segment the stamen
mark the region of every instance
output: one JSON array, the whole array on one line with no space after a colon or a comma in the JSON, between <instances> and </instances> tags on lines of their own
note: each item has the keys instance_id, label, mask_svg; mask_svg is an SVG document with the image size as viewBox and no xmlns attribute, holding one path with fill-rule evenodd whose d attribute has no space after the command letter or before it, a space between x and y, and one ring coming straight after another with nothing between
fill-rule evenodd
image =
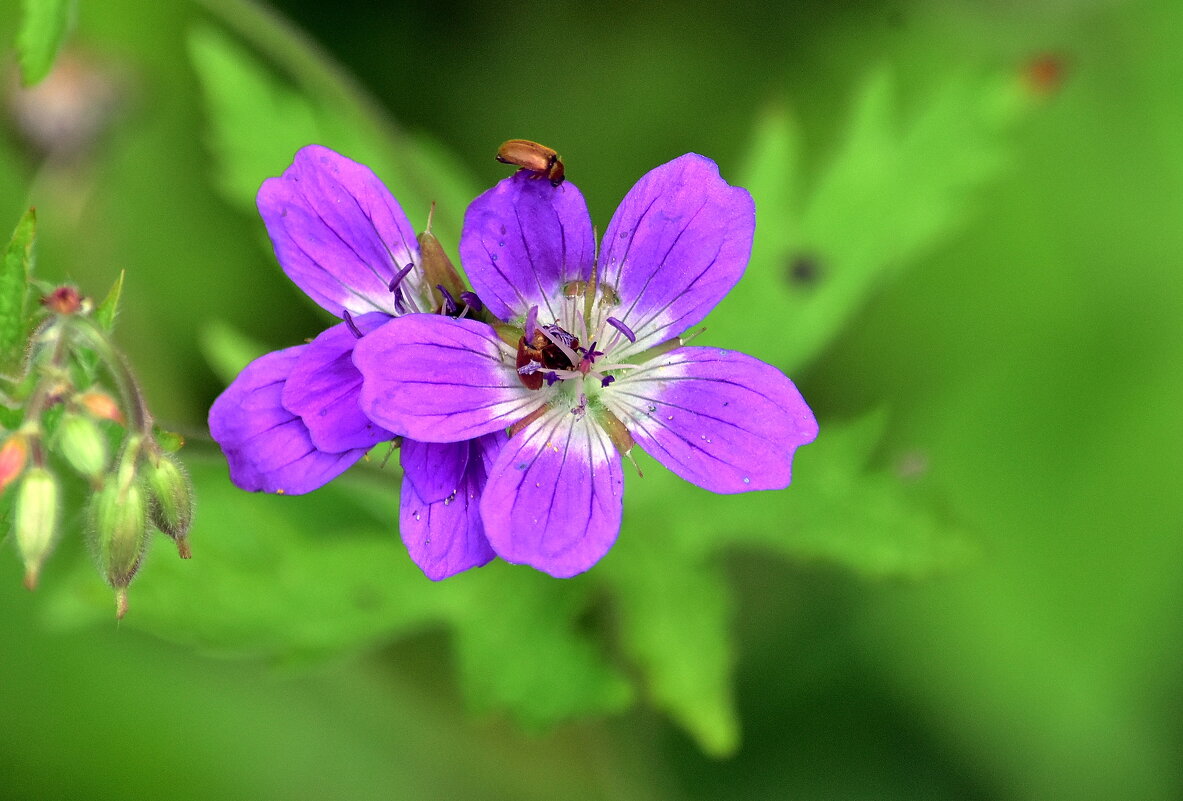
<instances>
[{"instance_id":1,"label":"stamen","mask_svg":"<svg viewBox=\"0 0 1183 801\"><path fill-rule=\"evenodd\" d=\"M601 378L601 384L602 388L605 388L615 381L615 376L608 375Z\"/></svg>"},{"instance_id":2,"label":"stamen","mask_svg":"<svg viewBox=\"0 0 1183 801\"><path fill-rule=\"evenodd\" d=\"M392 293L396 293L401 283L414 267L414 263L409 263L396 273L388 285L388 290Z\"/></svg>"},{"instance_id":3,"label":"stamen","mask_svg":"<svg viewBox=\"0 0 1183 801\"><path fill-rule=\"evenodd\" d=\"M551 386L562 379L553 371L550 372L547 372L544 376L548 386Z\"/></svg>"},{"instance_id":4,"label":"stamen","mask_svg":"<svg viewBox=\"0 0 1183 801\"><path fill-rule=\"evenodd\" d=\"M571 413L577 417L577 419L582 419L587 410L587 399L586 395L581 393L579 405L571 409Z\"/></svg>"},{"instance_id":5,"label":"stamen","mask_svg":"<svg viewBox=\"0 0 1183 801\"><path fill-rule=\"evenodd\" d=\"M537 324L538 306L533 304L528 311L525 322L525 338L527 343L533 342Z\"/></svg>"},{"instance_id":6,"label":"stamen","mask_svg":"<svg viewBox=\"0 0 1183 801\"><path fill-rule=\"evenodd\" d=\"M414 263L409 263L396 274L388 285L388 289L394 296L394 303L396 312L400 314L404 314L408 312L407 296L403 292L401 288L401 284L414 267Z\"/></svg>"},{"instance_id":7,"label":"stamen","mask_svg":"<svg viewBox=\"0 0 1183 801\"><path fill-rule=\"evenodd\" d=\"M517 369L518 375L529 375L539 371L539 370L543 369L543 365L537 361L531 359L531 361Z\"/></svg>"},{"instance_id":8,"label":"stamen","mask_svg":"<svg viewBox=\"0 0 1183 801\"><path fill-rule=\"evenodd\" d=\"M358 339L362 338L363 334L354 321L352 316L347 309L343 309L343 318L352 334Z\"/></svg>"},{"instance_id":9,"label":"stamen","mask_svg":"<svg viewBox=\"0 0 1183 801\"><path fill-rule=\"evenodd\" d=\"M459 310L458 306L455 299L449 291L441 284L437 284L436 287L442 295L444 300L446 313L450 316L455 316Z\"/></svg>"},{"instance_id":10,"label":"stamen","mask_svg":"<svg viewBox=\"0 0 1183 801\"><path fill-rule=\"evenodd\" d=\"M460 294L460 299L475 312L479 312L484 309L484 305L475 292L469 291L465 291Z\"/></svg>"},{"instance_id":11,"label":"stamen","mask_svg":"<svg viewBox=\"0 0 1183 801\"><path fill-rule=\"evenodd\" d=\"M635 343L636 339L636 335L626 324L614 317L610 316L606 318L606 322L626 337L631 343Z\"/></svg>"}]
</instances>

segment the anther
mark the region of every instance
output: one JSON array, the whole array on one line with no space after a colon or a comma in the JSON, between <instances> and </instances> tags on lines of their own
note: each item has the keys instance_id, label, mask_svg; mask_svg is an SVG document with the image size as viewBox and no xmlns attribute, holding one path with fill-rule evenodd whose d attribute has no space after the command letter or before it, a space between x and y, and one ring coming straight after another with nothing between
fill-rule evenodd
<instances>
[{"instance_id":1,"label":"anther","mask_svg":"<svg viewBox=\"0 0 1183 801\"><path fill-rule=\"evenodd\" d=\"M455 316L459 310L458 306L455 299L449 291L441 284L437 284L436 289L440 292L443 297L445 306L446 313L450 316Z\"/></svg>"},{"instance_id":2,"label":"anther","mask_svg":"<svg viewBox=\"0 0 1183 801\"><path fill-rule=\"evenodd\" d=\"M636 335L626 324L614 317L607 317L605 321L610 325L616 329L628 339L631 343L635 343L636 339Z\"/></svg>"},{"instance_id":3,"label":"anther","mask_svg":"<svg viewBox=\"0 0 1183 801\"><path fill-rule=\"evenodd\" d=\"M363 337L363 333L356 324L351 314L347 309L343 309L342 312L344 321L355 338L360 339Z\"/></svg>"}]
</instances>

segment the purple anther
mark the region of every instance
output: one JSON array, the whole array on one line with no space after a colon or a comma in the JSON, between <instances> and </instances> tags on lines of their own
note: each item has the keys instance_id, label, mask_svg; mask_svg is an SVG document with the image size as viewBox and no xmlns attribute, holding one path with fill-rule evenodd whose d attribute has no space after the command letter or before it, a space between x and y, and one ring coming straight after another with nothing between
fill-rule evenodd
<instances>
[{"instance_id":1,"label":"purple anther","mask_svg":"<svg viewBox=\"0 0 1183 801\"><path fill-rule=\"evenodd\" d=\"M362 339L363 334L354 321L352 316L347 309L342 309L343 318L347 326L356 339Z\"/></svg>"},{"instance_id":2,"label":"purple anther","mask_svg":"<svg viewBox=\"0 0 1183 801\"><path fill-rule=\"evenodd\" d=\"M388 290L394 295L394 303L396 312L401 315L407 313L408 309L406 304L406 300L401 288L401 284L406 277L414 267L414 263L410 263L395 274L388 286Z\"/></svg>"},{"instance_id":3,"label":"purple anther","mask_svg":"<svg viewBox=\"0 0 1183 801\"><path fill-rule=\"evenodd\" d=\"M631 343L635 343L636 339L635 333L623 322L613 317L609 317L605 319L608 324L615 328L628 339Z\"/></svg>"},{"instance_id":4,"label":"purple anther","mask_svg":"<svg viewBox=\"0 0 1183 801\"><path fill-rule=\"evenodd\" d=\"M450 316L454 316L458 313L459 309L455 299L447 289L441 284L437 284L436 288L442 295L444 299L446 312Z\"/></svg>"},{"instance_id":5,"label":"purple anther","mask_svg":"<svg viewBox=\"0 0 1183 801\"><path fill-rule=\"evenodd\" d=\"M579 419L583 417L586 412L587 406L587 396L581 393L579 405L571 409L571 413Z\"/></svg>"},{"instance_id":6,"label":"purple anther","mask_svg":"<svg viewBox=\"0 0 1183 801\"><path fill-rule=\"evenodd\" d=\"M518 375L530 375L544 368L538 361L532 360L531 361L517 369Z\"/></svg>"},{"instance_id":7,"label":"purple anther","mask_svg":"<svg viewBox=\"0 0 1183 801\"><path fill-rule=\"evenodd\" d=\"M401 283L414 267L414 263L409 263L396 273L388 285L388 290L392 293L397 293Z\"/></svg>"},{"instance_id":8,"label":"purple anther","mask_svg":"<svg viewBox=\"0 0 1183 801\"><path fill-rule=\"evenodd\" d=\"M615 376L608 375L601 378L601 387L605 388L615 381Z\"/></svg>"},{"instance_id":9,"label":"purple anther","mask_svg":"<svg viewBox=\"0 0 1183 801\"><path fill-rule=\"evenodd\" d=\"M525 337L527 343L533 343L537 323L538 305L534 305L529 308L526 316L525 325Z\"/></svg>"},{"instance_id":10,"label":"purple anther","mask_svg":"<svg viewBox=\"0 0 1183 801\"><path fill-rule=\"evenodd\" d=\"M604 352L596 350L598 342L593 342L590 347L583 351L584 358L588 363L593 363L597 357L604 355Z\"/></svg>"},{"instance_id":11,"label":"purple anther","mask_svg":"<svg viewBox=\"0 0 1183 801\"><path fill-rule=\"evenodd\" d=\"M465 291L460 294L460 299L471 309L475 312L479 312L484 309L484 305L477 294L471 291Z\"/></svg>"},{"instance_id":12,"label":"purple anther","mask_svg":"<svg viewBox=\"0 0 1183 801\"><path fill-rule=\"evenodd\" d=\"M561 380L559 376L553 371L545 373L544 377L546 381L548 386L550 386Z\"/></svg>"}]
</instances>

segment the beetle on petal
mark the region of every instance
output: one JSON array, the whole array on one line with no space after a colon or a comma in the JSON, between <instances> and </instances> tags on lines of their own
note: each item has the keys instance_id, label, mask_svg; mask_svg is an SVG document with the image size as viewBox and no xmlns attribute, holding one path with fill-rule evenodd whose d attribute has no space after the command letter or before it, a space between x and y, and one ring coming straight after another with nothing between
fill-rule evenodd
<instances>
[{"instance_id":1,"label":"beetle on petal","mask_svg":"<svg viewBox=\"0 0 1183 801\"><path fill-rule=\"evenodd\" d=\"M554 187L558 187L565 179L565 168L561 158L555 150L533 141L521 139L511 139L501 145L495 157L500 162L517 166L530 173L532 178L547 178Z\"/></svg>"}]
</instances>

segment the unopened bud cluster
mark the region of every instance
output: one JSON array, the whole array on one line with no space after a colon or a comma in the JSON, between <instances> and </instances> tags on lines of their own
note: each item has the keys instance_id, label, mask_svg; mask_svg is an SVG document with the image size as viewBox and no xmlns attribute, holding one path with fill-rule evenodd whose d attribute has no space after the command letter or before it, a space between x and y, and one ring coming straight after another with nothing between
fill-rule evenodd
<instances>
[{"instance_id":1,"label":"unopened bud cluster","mask_svg":"<svg viewBox=\"0 0 1183 801\"><path fill-rule=\"evenodd\" d=\"M101 574L116 593L117 614L122 617L127 608L127 588L142 565L155 529L174 539L181 558L190 558L190 549L187 537L193 514L193 488L179 461L159 443L170 438L155 430L138 385L123 355L115 349L110 337L113 308L105 316L72 287L61 287L44 296L18 375L0 374L0 399L12 414L0 422L0 504L10 512L0 517L10 521L12 537L25 567L25 584L34 588L63 530L62 520L77 517L62 508L64 484L81 482L86 488L86 535Z\"/></svg>"}]
</instances>

